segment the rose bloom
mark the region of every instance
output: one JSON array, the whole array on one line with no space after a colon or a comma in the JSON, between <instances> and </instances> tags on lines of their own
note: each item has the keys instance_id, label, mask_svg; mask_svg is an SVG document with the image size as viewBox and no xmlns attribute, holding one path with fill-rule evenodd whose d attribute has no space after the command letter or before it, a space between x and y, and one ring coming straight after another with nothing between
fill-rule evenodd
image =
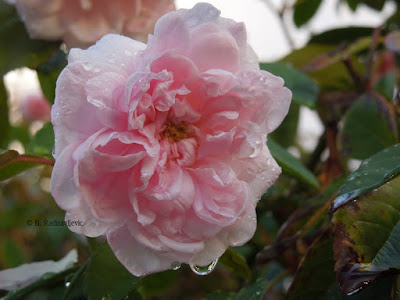
<instances>
[{"instance_id":1,"label":"rose bloom","mask_svg":"<svg viewBox=\"0 0 400 300\"><path fill-rule=\"evenodd\" d=\"M161 16L174 8L173 0L59 0L13 0L21 17L24 21L31 38L51 40L56 40L60 39L64 40L68 47L81 47L85 48L91 45L104 35L108 33L121 33L130 37L142 40L146 40L148 34L153 30L155 21Z\"/></svg>"},{"instance_id":2,"label":"rose bloom","mask_svg":"<svg viewBox=\"0 0 400 300\"><path fill-rule=\"evenodd\" d=\"M287 114L291 99L291 92L283 86L284 80L265 71L260 71L256 55L247 43L245 24L219 17L220 12L211 5L202 3L189 10L184 9L166 14L156 23L154 35L150 36L147 45L119 35L106 35L95 45L86 50L72 49L69 55L69 62L57 81L55 104L51 110L55 133L55 163L51 184L52 193L59 206L67 211L66 220L82 220L86 225L69 228L74 231L92 237L105 235L116 256L129 271L138 276L168 269L181 262L193 265L206 265L220 257L228 247L242 245L252 237L256 228L255 206L262 195L277 178L281 171L267 148L266 135L277 127Z\"/></svg>"},{"instance_id":3,"label":"rose bloom","mask_svg":"<svg viewBox=\"0 0 400 300\"><path fill-rule=\"evenodd\" d=\"M23 120L28 123L39 120L46 121L50 121L50 114L51 108L50 104L42 94L32 93L34 94L29 94L25 95L22 99L20 99L18 104Z\"/></svg>"}]
</instances>

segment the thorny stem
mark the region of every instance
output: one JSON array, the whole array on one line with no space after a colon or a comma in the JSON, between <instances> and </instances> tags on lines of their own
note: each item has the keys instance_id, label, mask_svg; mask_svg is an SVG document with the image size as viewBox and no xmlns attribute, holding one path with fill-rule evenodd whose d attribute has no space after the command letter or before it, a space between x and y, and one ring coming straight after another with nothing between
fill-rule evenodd
<instances>
[{"instance_id":1,"label":"thorny stem","mask_svg":"<svg viewBox=\"0 0 400 300\"><path fill-rule=\"evenodd\" d=\"M288 27L286 22L285 21L285 15L290 6L287 1L284 2L282 8L279 10L276 8L274 6L270 1L271 0L264 0L264 2L272 12L276 14L279 18L280 24L282 28L285 37L288 43L291 50L295 49L295 44Z\"/></svg>"}]
</instances>

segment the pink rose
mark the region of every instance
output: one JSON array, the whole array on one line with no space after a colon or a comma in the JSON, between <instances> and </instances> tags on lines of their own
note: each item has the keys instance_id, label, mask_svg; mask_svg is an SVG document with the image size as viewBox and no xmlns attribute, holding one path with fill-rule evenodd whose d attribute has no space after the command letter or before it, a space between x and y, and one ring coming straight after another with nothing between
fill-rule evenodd
<instances>
[{"instance_id":1,"label":"pink rose","mask_svg":"<svg viewBox=\"0 0 400 300\"><path fill-rule=\"evenodd\" d=\"M282 79L259 69L256 55L247 43L245 25L219 16L220 12L211 5L202 3L189 10L180 10L166 14L156 23L154 35L150 36L148 45L120 36L111 34L104 37L94 46L86 50L72 49L69 55L69 63L58 79L52 115L56 138L55 151L56 163L53 172L51 185L52 193L59 206L67 212L66 219L86 222L84 227L69 227L73 231L93 237L105 235L117 258L135 275L143 275L168 269L180 262L196 265L206 265L220 257L228 247L242 245L252 237L256 228L255 207L261 196L280 174L280 169L266 146L266 135L279 125L287 113L292 93L285 87Z\"/></svg>"},{"instance_id":2,"label":"pink rose","mask_svg":"<svg viewBox=\"0 0 400 300\"><path fill-rule=\"evenodd\" d=\"M22 115L23 120L28 123L39 120L48 121L50 120L50 114L51 108L50 104L42 94L38 94L34 93L35 94L27 94L20 100L19 104L19 108Z\"/></svg>"},{"instance_id":3,"label":"pink rose","mask_svg":"<svg viewBox=\"0 0 400 300\"><path fill-rule=\"evenodd\" d=\"M120 33L141 40L146 40L148 34L153 30L155 21L162 15L175 8L172 0L58 0L15 0L18 11L25 23L31 38L54 40L61 39L65 41L68 47L81 47L85 48L91 45L107 33Z\"/></svg>"}]
</instances>

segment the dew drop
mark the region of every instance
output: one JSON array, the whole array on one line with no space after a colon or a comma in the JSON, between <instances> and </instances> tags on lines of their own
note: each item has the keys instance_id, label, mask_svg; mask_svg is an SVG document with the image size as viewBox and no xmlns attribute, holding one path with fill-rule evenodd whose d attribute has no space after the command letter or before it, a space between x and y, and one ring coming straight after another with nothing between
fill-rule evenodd
<instances>
[{"instance_id":1,"label":"dew drop","mask_svg":"<svg viewBox=\"0 0 400 300\"><path fill-rule=\"evenodd\" d=\"M181 267L181 263L177 261L175 261L171 263L171 269L175 271L180 269Z\"/></svg>"},{"instance_id":2,"label":"dew drop","mask_svg":"<svg viewBox=\"0 0 400 300\"><path fill-rule=\"evenodd\" d=\"M216 260L212 262L208 265L204 266L192 265L191 263L190 267L195 274L200 275L207 275L211 273L214 269L218 262L218 259L216 259Z\"/></svg>"},{"instance_id":3,"label":"dew drop","mask_svg":"<svg viewBox=\"0 0 400 300\"><path fill-rule=\"evenodd\" d=\"M70 286L70 282L66 282L65 284L65 288L66 286L67 288Z\"/></svg>"},{"instance_id":4,"label":"dew drop","mask_svg":"<svg viewBox=\"0 0 400 300\"><path fill-rule=\"evenodd\" d=\"M362 182L358 181L353 184L356 186L360 186L362 184L360 183Z\"/></svg>"},{"instance_id":5,"label":"dew drop","mask_svg":"<svg viewBox=\"0 0 400 300\"><path fill-rule=\"evenodd\" d=\"M128 50L124 50L124 53L128 56L132 56L132 52Z\"/></svg>"},{"instance_id":6,"label":"dew drop","mask_svg":"<svg viewBox=\"0 0 400 300\"><path fill-rule=\"evenodd\" d=\"M52 155L54 159L55 157L55 148L52 149Z\"/></svg>"},{"instance_id":7,"label":"dew drop","mask_svg":"<svg viewBox=\"0 0 400 300\"><path fill-rule=\"evenodd\" d=\"M96 68L93 69L93 72L97 73L101 71L100 69L96 67Z\"/></svg>"},{"instance_id":8,"label":"dew drop","mask_svg":"<svg viewBox=\"0 0 400 300\"><path fill-rule=\"evenodd\" d=\"M83 66L84 70L89 71L90 71L94 68L93 67L92 65L88 63L84 63Z\"/></svg>"}]
</instances>

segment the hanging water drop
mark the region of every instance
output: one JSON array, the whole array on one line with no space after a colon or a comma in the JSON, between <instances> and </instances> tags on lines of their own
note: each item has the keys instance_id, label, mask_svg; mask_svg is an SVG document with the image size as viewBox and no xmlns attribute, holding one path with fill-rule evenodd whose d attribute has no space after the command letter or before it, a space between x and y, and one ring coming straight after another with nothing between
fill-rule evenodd
<instances>
[{"instance_id":1,"label":"hanging water drop","mask_svg":"<svg viewBox=\"0 0 400 300\"><path fill-rule=\"evenodd\" d=\"M175 271L180 269L181 267L181 263L177 261L175 261L171 263L171 269Z\"/></svg>"},{"instance_id":2,"label":"hanging water drop","mask_svg":"<svg viewBox=\"0 0 400 300\"><path fill-rule=\"evenodd\" d=\"M190 266L193 272L198 275L207 275L211 273L214 269L218 262L218 259L216 259L216 260L212 262L208 265L204 266L193 265L191 264Z\"/></svg>"}]
</instances>

